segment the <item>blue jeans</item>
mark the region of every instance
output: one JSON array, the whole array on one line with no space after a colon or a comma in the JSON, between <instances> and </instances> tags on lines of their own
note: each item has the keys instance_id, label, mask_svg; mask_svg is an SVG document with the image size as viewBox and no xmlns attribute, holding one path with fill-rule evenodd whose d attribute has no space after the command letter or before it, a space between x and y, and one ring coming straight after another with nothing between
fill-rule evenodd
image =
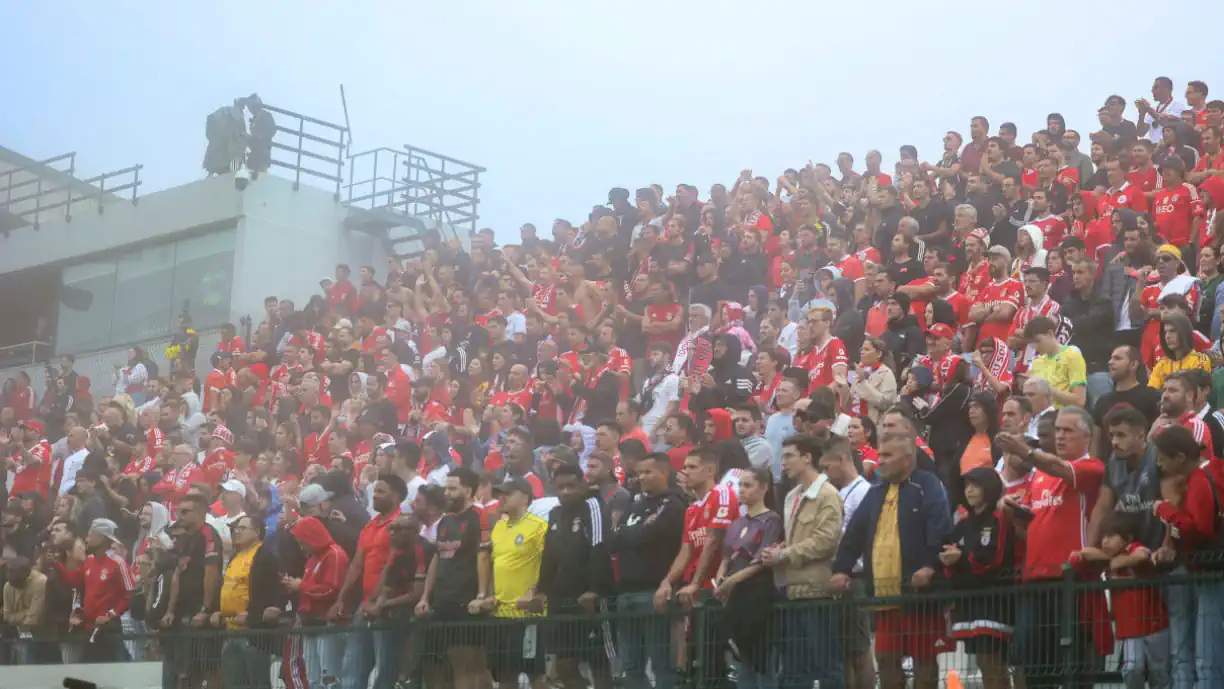
<instances>
[{"instance_id":1,"label":"blue jeans","mask_svg":"<svg viewBox=\"0 0 1224 689\"><path fill-rule=\"evenodd\" d=\"M1106 394L1114 390L1114 384L1107 371L1087 373L1086 408L1091 411L1095 406L1096 401Z\"/></svg>"},{"instance_id":2,"label":"blue jeans","mask_svg":"<svg viewBox=\"0 0 1224 689\"><path fill-rule=\"evenodd\" d=\"M646 673L648 660L655 679L654 689L674 689L676 682L674 665L675 661L671 647L670 617L656 614L653 604L653 592L621 593L617 599L617 612L627 615L616 624L627 689L652 689Z\"/></svg>"},{"instance_id":3,"label":"blue jeans","mask_svg":"<svg viewBox=\"0 0 1224 689\"><path fill-rule=\"evenodd\" d=\"M736 670L736 689L778 689L778 681L776 672L772 671L765 673L755 671L748 664L736 662L735 666Z\"/></svg>"},{"instance_id":4,"label":"blue jeans","mask_svg":"<svg viewBox=\"0 0 1224 689\"><path fill-rule=\"evenodd\" d=\"M783 607L776 609L778 642L781 655L781 670L778 684L781 689L810 689L815 681L819 680L821 689L845 689L843 657L838 639L839 630L836 623L835 608L831 605L819 605L819 601L804 601L803 607L795 608Z\"/></svg>"},{"instance_id":5,"label":"blue jeans","mask_svg":"<svg viewBox=\"0 0 1224 689\"><path fill-rule=\"evenodd\" d=\"M1195 602L1197 609L1195 632L1195 666L1197 671L1198 685L1201 689L1224 689L1224 582L1214 581L1195 584Z\"/></svg>"},{"instance_id":6,"label":"blue jeans","mask_svg":"<svg viewBox=\"0 0 1224 689\"><path fill-rule=\"evenodd\" d=\"M323 687L339 679L342 674L346 636L334 632L322 633L324 629L333 629L334 625L308 627L303 628L303 644L308 683L310 687Z\"/></svg>"},{"instance_id":7,"label":"blue jeans","mask_svg":"<svg viewBox=\"0 0 1224 689\"><path fill-rule=\"evenodd\" d=\"M1195 625L1196 621L1193 584L1179 584L1164 587L1164 598L1169 618L1172 681L1174 689L1194 689L1195 681ZM1178 567L1169 574L1174 577L1186 576L1187 570L1183 567Z\"/></svg>"},{"instance_id":8,"label":"blue jeans","mask_svg":"<svg viewBox=\"0 0 1224 689\"><path fill-rule=\"evenodd\" d=\"M372 689L391 689L398 678L398 652L394 645L395 634L390 631L374 631L370 629L372 622L363 618L358 618L353 621L343 659L343 670L340 678L342 689L365 689L369 684L370 673L377 668L377 675Z\"/></svg>"}]
</instances>

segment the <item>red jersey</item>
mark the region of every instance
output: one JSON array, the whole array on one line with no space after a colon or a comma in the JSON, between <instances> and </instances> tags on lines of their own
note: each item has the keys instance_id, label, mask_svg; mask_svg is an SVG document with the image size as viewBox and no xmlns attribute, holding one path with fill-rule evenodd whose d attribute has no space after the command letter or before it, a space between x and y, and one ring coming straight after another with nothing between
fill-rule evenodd
<instances>
[{"instance_id":1,"label":"red jersey","mask_svg":"<svg viewBox=\"0 0 1224 689\"><path fill-rule=\"evenodd\" d=\"M968 323L968 317L971 304L967 297L959 292L954 290L948 294L937 298L943 300L953 307L957 320L958 325L964 325Z\"/></svg>"},{"instance_id":2,"label":"red jersey","mask_svg":"<svg viewBox=\"0 0 1224 689\"><path fill-rule=\"evenodd\" d=\"M859 259L853 255L848 255L833 265L841 272L841 277L855 281L864 280L865 274L863 265Z\"/></svg>"},{"instance_id":3,"label":"red jersey","mask_svg":"<svg viewBox=\"0 0 1224 689\"><path fill-rule=\"evenodd\" d=\"M1133 168L1126 173L1127 180L1129 184L1140 189L1145 193L1154 191L1161 187L1162 182L1162 178L1157 167L1150 163L1146 169Z\"/></svg>"},{"instance_id":4,"label":"red jersey","mask_svg":"<svg viewBox=\"0 0 1224 689\"><path fill-rule=\"evenodd\" d=\"M1004 480L1004 497L1010 498L1018 504L1028 504L1028 498L1035 471L1031 471L1023 477L1009 482ZM1014 562L1021 563L1025 562L1026 550L1025 546L1026 540L1022 538L1017 538L1013 540L1014 550Z\"/></svg>"},{"instance_id":5,"label":"red jersey","mask_svg":"<svg viewBox=\"0 0 1224 689\"><path fill-rule=\"evenodd\" d=\"M1077 237L1083 240L1085 244L1085 251L1088 256L1097 256L1098 248L1109 245L1113 242L1112 219L1107 217L1088 221L1082 220L1077 220L1073 222L1068 231L1069 235Z\"/></svg>"},{"instance_id":6,"label":"red jersey","mask_svg":"<svg viewBox=\"0 0 1224 689\"><path fill-rule=\"evenodd\" d=\"M1111 217L1113 210L1120 208L1128 208L1139 213L1148 212L1148 205L1146 195L1138 187L1126 182L1119 189L1108 191L1098 198L1098 216L1107 219Z\"/></svg>"},{"instance_id":7,"label":"red jersey","mask_svg":"<svg viewBox=\"0 0 1224 689\"><path fill-rule=\"evenodd\" d=\"M1023 299L1023 287L1019 281L1009 277L997 282L993 282L978 293L974 303L981 306L994 307L999 305L1010 304L1018 309ZM995 337L1005 340L1011 327L1011 321L989 321L982 324L978 336L979 341L986 338Z\"/></svg>"},{"instance_id":8,"label":"red jersey","mask_svg":"<svg viewBox=\"0 0 1224 689\"><path fill-rule=\"evenodd\" d=\"M62 580L72 588L83 589L80 611L86 628L92 630L98 618L107 617L117 619L129 609L134 582L127 564L122 557L109 550L102 555L90 554L81 566L70 571L60 563L55 563Z\"/></svg>"},{"instance_id":9,"label":"red jersey","mask_svg":"<svg viewBox=\"0 0 1224 689\"><path fill-rule=\"evenodd\" d=\"M1021 181L1021 185L1029 189L1036 189L1039 181L1039 175L1036 169L1032 168L1025 168L1022 172Z\"/></svg>"},{"instance_id":10,"label":"red jersey","mask_svg":"<svg viewBox=\"0 0 1224 689\"><path fill-rule=\"evenodd\" d=\"M22 463L20 453L13 455L13 459L17 464L10 495L19 495L26 492L39 492L46 498L50 482L51 462L50 446L45 440L41 440L28 450L31 459L30 463ZM42 479L45 472L46 480Z\"/></svg>"},{"instance_id":11,"label":"red jersey","mask_svg":"<svg viewBox=\"0 0 1224 689\"><path fill-rule=\"evenodd\" d=\"M219 341L216 351L229 353L233 355L244 353L246 352L246 347L244 342L240 337L236 336L227 341L223 340Z\"/></svg>"},{"instance_id":12,"label":"red jersey","mask_svg":"<svg viewBox=\"0 0 1224 689\"><path fill-rule=\"evenodd\" d=\"M140 476L156 468L156 461L153 456L147 455L139 459L134 456L125 467L122 473Z\"/></svg>"},{"instance_id":13,"label":"red jersey","mask_svg":"<svg viewBox=\"0 0 1224 689\"><path fill-rule=\"evenodd\" d=\"M1205 172L1211 170L1220 170L1224 169L1224 150L1222 150L1214 156L1207 155L1206 153L1200 156L1199 160L1194 169L1195 172Z\"/></svg>"},{"instance_id":14,"label":"red jersey","mask_svg":"<svg viewBox=\"0 0 1224 689\"><path fill-rule=\"evenodd\" d=\"M502 407L511 404L516 404L525 411L531 410L532 391L529 387L522 390L517 392L504 391L496 393L491 397L489 404L492 406Z\"/></svg>"},{"instance_id":15,"label":"red jersey","mask_svg":"<svg viewBox=\"0 0 1224 689\"><path fill-rule=\"evenodd\" d=\"M229 449L222 448L208 453L200 467L201 472L210 485L216 486L225 481L228 474L233 469L234 463L233 453Z\"/></svg>"},{"instance_id":16,"label":"red jersey","mask_svg":"<svg viewBox=\"0 0 1224 689\"><path fill-rule=\"evenodd\" d=\"M1053 183L1061 185L1066 189L1069 198L1073 196L1078 192L1080 184L1080 176L1078 168L1075 167L1065 166L1058 171Z\"/></svg>"},{"instance_id":17,"label":"red jersey","mask_svg":"<svg viewBox=\"0 0 1224 689\"><path fill-rule=\"evenodd\" d=\"M1062 217L1055 215L1049 215L1044 218L1032 221L1031 224L1037 227L1041 230L1043 238L1043 249L1047 251L1057 248L1067 233L1068 228L1066 222Z\"/></svg>"},{"instance_id":18,"label":"red jersey","mask_svg":"<svg viewBox=\"0 0 1224 689\"><path fill-rule=\"evenodd\" d=\"M1086 537L1087 520L1095 505L1106 469L1100 460L1086 455L1070 463L1073 473L1073 480L1065 481L1040 471L1036 472L1033 477L1027 503L1034 516L1028 527L1027 540L1031 547L1027 548L1023 578L1027 580L1059 578L1072 553L1082 550L1087 544Z\"/></svg>"},{"instance_id":19,"label":"red jersey","mask_svg":"<svg viewBox=\"0 0 1224 689\"><path fill-rule=\"evenodd\" d=\"M347 314L351 313L353 304L357 296L355 288L350 281L344 280L333 284L327 295L327 299L329 306L334 313L338 307L342 307L343 313Z\"/></svg>"},{"instance_id":20,"label":"red jersey","mask_svg":"<svg viewBox=\"0 0 1224 689\"><path fill-rule=\"evenodd\" d=\"M855 251L854 256L862 263L870 262L878 265L882 265L882 259L879 251L873 247L869 247Z\"/></svg>"},{"instance_id":21,"label":"red jersey","mask_svg":"<svg viewBox=\"0 0 1224 689\"><path fill-rule=\"evenodd\" d=\"M989 272L989 266L987 261L983 260L976 267L970 266L960 277L957 289L972 303L976 303L976 299L979 292L991 283Z\"/></svg>"},{"instance_id":22,"label":"red jersey","mask_svg":"<svg viewBox=\"0 0 1224 689\"><path fill-rule=\"evenodd\" d=\"M19 422L33 419L36 399L33 390L28 386L20 385L14 389L11 393L7 404L14 409L14 420Z\"/></svg>"},{"instance_id":23,"label":"red jersey","mask_svg":"<svg viewBox=\"0 0 1224 689\"><path fill-rule=\"evenodd\" d=\"M929 325L925 321L925 310L929 300L911 297L911 313L916 316L918 324L924 332ZM927 277L911 281L904 286L909 287L930 287L934 286L934 282L933 278ZM884 328L887 329L887 324Z\"/></svg>"},{"instance_id":24,"label":"red jersey","mask_svg":"<svg viewBox=\"0 0 1224 689\"><path fill-rule=\"evenodd\" d=\"M796 362L796 366L801 366L807 370L810 382L809 393L819 387L826 387L834 385L834 368L840 365L843 369L848 367L849 357L844 344L839 338L830 337L824 345L815 347L806 354L800 354L798 359L802 360L803 364Z\"/></svg>"},{"instance_id":25,"label":"red jersey","mask_svg":"<svg viewBox=\"0 0 1224 689\"><path fill-rule=\"evenodd\" d=\"M674 322L682 318L683 309L679 304L673 303L665 305L648 304L645 309L645 313L652 323ZM674 350L683 338L686 330L683 326L665 334L648 334L647 344L648 348L659 342L665 342L671 345Z\"/></svg>"},{"instance_id":26,"label":"red jersey","mask_svg":"<svg viewBox=\"0 0 1224 689\"><path fill-rule=\"evenodd\" d=\"M330 469L331 459L328 447L330 435L330 428L321 433L313 432L305 437L303 441L303 454L308 466L312 464L322 465L325 469Z\"/></svg>"},{"instance_id":27,"label":"red jersey","mask_svg":"<svg viewBox=\"0 0 1224 689\"><path fill-rule=\"evenodd\" d=\"M739 518L739 504L735 493L728 485L720 483L714 486L704 497L687 508L684 516L685 528L682 542L690 545L690 556L684 575L685 582L692 583L702 551L710 541L713 531L727 529L735 519ZM699 585L703 588L711 588L713 575L717 568L711 565Z\"/></svg>"},{"instance_id":28,"label":"red jersey","mask_svg":"<svg viewBox=\"0 0 1224 689\"><path fill-rule=\"evenodd\" d=\"M1200 457L1203 463L1214 460L1214 450L1211 432L1195 412L1188 412L1177 420L1178 425L1189 430L1200 448Z\"/></svg>"},{"instance_id":29,"label":"red jersey","mask_svg":"<svg viewBox=\"0 0 1224 689\"><path fill-rule=\"evenodd\" d=\"M159 427L155 426L146 430L146 454L155 458L160 456L165 444L165 434Z\"/></svg>"},{"instance_id":30,"label":"red jersey","mask_svg":"<svg viewBox=\"0 0 1224 689\"><path fill-rule=\"evenodd\" d=\"M1115 626L1115 636L1119 639L1142 638L1168 628L1168 615L1160 589L1154 585L1134 588L1120 587L1111 591L1110 600ZM1125 581L1152 578L1155 574L1150 563L1145 566L1128 568L1117 570L1106 567L1106 577L1111 580L1121 580ZM1145 549L1140 543L1131 543L1126 549L1125 554L1130 555Z\"/></svg>"},{"instance_id":31,"label":"red jersey","mask_svg":"<svg viewBox=\"0 0 1224 689\"><path fill-rule=\"evenodd\" d=\"M556 286L547 286L533 283L531 289L531 297L539 309L545 313L551 315L556 315Z\"/></svg>"},{"instance_id":32,"label":"red jersey","mask_svg":"<svg viewBox=\"0 0 1224 689\"><path fill-rule=\"evenodd\" d=\"M1201 219L1206 213L1196 187L1188 183L1183 183L1178 187L1158 189L1153 197L1152 210L1153 218L1158 232L1170 243L1180 248L1186 246L1189 242L1193 224L1196 219Z\"/></svg>"},{"instance_id":33,"label":"red jersey","mask_svg":"<svg viewBox=\"0 0 1224 689\"><path fill-rule=\"evenodd\" d=\"M202 480L204 476L200 466L193 461L180 470L173 469L166 473L159 482L150 489L152 493L160 497L165 505L171 512L172 518L177 505L187 493L193 483Z\"/></svg>"},{"instance_id":34,"label":"red jersey","mask_svg":"<svg viewBox=\"0 0 1224 689\"><path fill-rule=\"evenodd\" d=\"M225 371L214 368L207 376L204 386L202 400L202 410L204 414L208 414L212 408L212 399L214 395L219 396L221 390L236 385L236 377L232 368Z\"/></svg>"}]
</instances>

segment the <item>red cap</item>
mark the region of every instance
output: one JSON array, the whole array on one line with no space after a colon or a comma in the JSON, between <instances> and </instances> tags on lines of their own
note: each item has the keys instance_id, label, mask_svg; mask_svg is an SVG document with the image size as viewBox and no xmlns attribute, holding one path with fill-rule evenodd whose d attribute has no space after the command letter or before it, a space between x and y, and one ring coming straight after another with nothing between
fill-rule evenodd
<instances>
[{"instance_id":1,"label":"red cap","mask_svg":"<svg viewBox=\"0 0 1224 689\"><path fill-rule=\"evenodd\" d=\"M39 433L40 437L45 435L45 428L42 422L37 420L28 420L19 423L18 425L27 428L35 430Z\"/></svg>"},{"instance_id":2,"label":"red cap","mask_svg":"<svg viewBox=\"0 0 1224 689\"><path fill-rule=\"evenodd\" d=\"M954 339L954 332L952 328L946 324L942 323L937 323L928 329L928 336L932 336L949 340Z\"/></svg>"}]
</instances>

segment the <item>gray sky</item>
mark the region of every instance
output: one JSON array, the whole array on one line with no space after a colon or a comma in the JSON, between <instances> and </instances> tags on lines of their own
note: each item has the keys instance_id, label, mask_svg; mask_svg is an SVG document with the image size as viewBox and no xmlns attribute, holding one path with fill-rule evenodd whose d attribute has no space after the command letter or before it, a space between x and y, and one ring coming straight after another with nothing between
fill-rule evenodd
<instances>
[{"instance_id":1,"label":"gray sky","mask_svg":"<svg viewBox=\"0 0 1224 689\"><path fill-rule=\"evenodd\" d=\"M994 133L1001 121L1015 121L1025 141L1053 109L1085 136L1096 127L1095 109L1113 92L1132 100L1148 94L1153 76L1168 75L1180 95L1191 78L1207 81L1214 97L1224 97L1224 45L1206 38L1179 42L1156 35L1185 36L1184 20L1203 28L1224 26L1224 3L1066 2L819 2L784 0L761 4L710 0L589 2L390 2L214 1L206 3L98 2L8 2L0 32L0 56L9 67L0 119L0 143L36 158L76 149L82 177L143 162L147 193L200 177L205 115L234 97L257 91L268 103L342 123L338 84L346 84L356 150L408 143L488 167L481 193L481 225L494 227L502 241L516 241L519 224L533 221L544 231L555 216L579 220L613 188L690 182L706 193L711 182L730 183L743 167L774 179L785 167L833 160L840 149L853 152L858 168L868 148L879 148L890 171L899 145L913 143L924 160L938 158L941 136L950 128L967 135L970 116L986 115Z\"/></svg>"}]
</instances>

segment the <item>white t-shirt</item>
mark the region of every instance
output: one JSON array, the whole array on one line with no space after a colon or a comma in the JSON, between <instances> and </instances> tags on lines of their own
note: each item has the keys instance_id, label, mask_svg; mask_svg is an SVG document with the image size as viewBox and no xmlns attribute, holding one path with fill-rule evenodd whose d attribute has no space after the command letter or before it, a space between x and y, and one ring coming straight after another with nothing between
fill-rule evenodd
<instances>
[{"instance_id":1,"label":"white t-shirt","mask_svg":"<svg viewBox=\"0 0 1224 689\"><path fill-rule=\"evenodd\" d=\"M1153 108L1157 110L1162 115L1174 115L1180 117L1181 113L1188 109L1188 105L1174 97L1165 108L1161 109L1160 103L1153 103ZM1145 114L1143 121L1149 125L1149 130L1143 137L1155 143L1160 143L1163 137L1163 125L1155 124L1153 119L1150 114Z\"/></svg>"},{"instance_id":2,"label":"white t-shirt","mask_svg":"<svg viewBox=\"0 0 1224 689\"><path fill-rule=\"evenodd\" d=\"M652 405L642 416L640 420L640 427L650 436L657 421L665 416L670 403L679 399L679 376L672 373L665 376L663 380L654 388Z\"/></svg>"},{"instance_id":3,"label":"white t-shirt","mask_svg":"<svg viewBox=\"0 0 1224 689\"><path fill-rule=\"evenodd\" d=\"M507 340L513 340L515 335L520 334L526 335L526 322L524 314L516 311L505 316L507 323Z\"/></svg>"},{"instance_id":4,"label":"white t-shirt","mask_svg":"<svg viewBox=\"0 0 1224 689\"><path fill-rule=\"evenodd\" d=\"M789 322L779 331L778 341L778 345L786 349L791 354L792 362L797 355L798 346L797 339L797 324L793 322Z\"/></svg>"}]
</instances>

